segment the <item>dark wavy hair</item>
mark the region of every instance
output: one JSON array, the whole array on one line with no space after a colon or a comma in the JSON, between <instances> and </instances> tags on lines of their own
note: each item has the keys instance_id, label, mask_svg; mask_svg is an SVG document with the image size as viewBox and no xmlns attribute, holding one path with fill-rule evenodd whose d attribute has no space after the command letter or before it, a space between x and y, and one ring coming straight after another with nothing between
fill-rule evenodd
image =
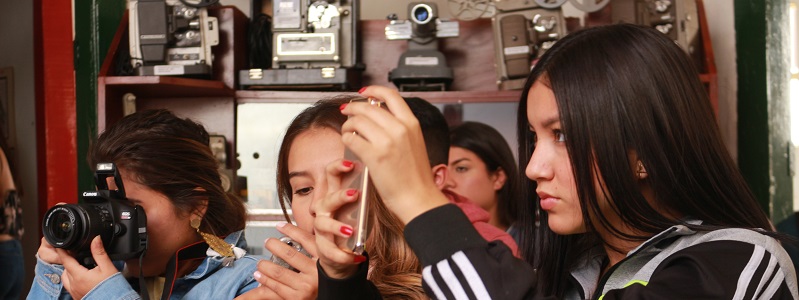
<instances>
[{"instance_id":1,"label":"dark wavy hair","mask_svg":"<svg viewBox=\"0 0 799 300\"><path fill-rule=\"evenodd\" d=\"M519 197L519 220L522 225L522 249L524 258L539 270L538 293L562 297L569 270L582 252L602 239L593 231L600 226L618 238L630 241L643 241L673 225L682 224L696 230L710 230L724 227L759 228L771 232L770 223L724 145L705 89L701 83L695 64L672 40L654 29L630 24L618 24L587 29L570 34L559 41L541 57L528 77L520 100L518 113L519 165L522 170L528 164L534 145L527 118L527 99L533 83L540 81L552 89L556 99L562 128L567 138L566 144L584 220L589 232L581 235L559 236L547 227L547 212L540 210L533 181L526 181L525 197ZM628 155L632 150L647 169L648 176L645 181L655 193L653 207L643 195ZM625 224L641 234L629 234L613 227L600 210L598 198L611 199L610 206ZM663 213L667 210L702 220L704 225L690 225ZM595 177L600 182L604 195L597 195L594 185ZM540 215L540 226L536 227L536 214ZM589 215L597 216L597 222L591 222Z\"/></svg>"},{"instance_id":2,"label":"dark wavy hair","mask_svg":"<svg viewBox=\"0 0 799 300\"><path fill-rule=\"evenodd\" d=\"M87 158L93 168L100 162L113 162L119 167L131 172L137 182L166 196L179 212L187 215L202 205L207 199L207 208L199 230L221 236L244 229L247 215L243 202L232 194L224 191L215 159L209 147L209 135L203 126L189 119L182 119L164 109L142 111L126 116L103 132L90 147Z\"/></svg>"},{"instance_id":3,"label":"dark wavy hair","mask_svg":"<svg viewBox=\"0 0 799 300\"><path fill-rule=\"evenodd\" d=\"M501 189L497 191L498 197L497 210L500 224L508 228L516 219L514 213L516 209L514 199L520 197L520 175L512 152L507 142L495 128L483 123L469 121L450 129L450 144L454 147L459 147L470 151L477 155L486 166L488 172L496 172L501 169L506 175L507 179Z\"/></svg>"}]
</instances>

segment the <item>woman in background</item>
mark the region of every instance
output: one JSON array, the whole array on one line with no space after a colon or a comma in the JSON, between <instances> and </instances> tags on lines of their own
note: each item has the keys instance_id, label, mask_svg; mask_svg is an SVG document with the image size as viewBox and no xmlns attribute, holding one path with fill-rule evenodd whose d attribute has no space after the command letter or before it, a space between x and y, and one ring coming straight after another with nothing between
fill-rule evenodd
<instances>
[{"instance_id":1,"label":"woman in background","mask_svg":"<svg viewBox=\"0 0 799 300\"><path fill-rule=\"evenodd\" d=\"M465 197L491 214L490 224L508 232L519 243L519 233L518 228L514 226L515 199L521 196L519 175L513 154L508 144L500 133L489 125L477 122L466 122L450 130L449 172L446 188Z\"/></svg>"},{"instance_id":2,"label":"woman in background","mask_svg":"<svg viewBox=\"0 0 799 300\"><path fill-rule=\"evenodd\" d=\"M19 197L17 193L16 184L12 168L4 150L9 148L5 147L5 141L0 141L0 193L3 197L0 201L0 208L2 208L2 212L0 212L0 270L4 270L0 273L0 299L18 299L21 293L25 274L22 248L21 241L24 231L22 224L22 209Z\"/></svg>"}]
</instances>

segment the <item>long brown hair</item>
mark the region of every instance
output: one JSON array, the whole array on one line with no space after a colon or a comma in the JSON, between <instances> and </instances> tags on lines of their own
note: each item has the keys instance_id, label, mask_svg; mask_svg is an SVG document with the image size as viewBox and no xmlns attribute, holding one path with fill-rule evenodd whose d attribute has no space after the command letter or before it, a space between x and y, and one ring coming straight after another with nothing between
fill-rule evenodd
<instances>
[{"instance_id":1,"label":"long brown hair","mask_svg":"<svg viewBox=\"0 0 799 300\"><path fill-rule=\"evenodd\" d=\"M370 223L372 229L366 243L366 250L370 257L369 279L377 288L384 299L428 299L423 290L421 280L421 266L419 260L405 241L403 233L404 225L396 216L387 209L380 198L375 195L370 198ZM291 205L292 196L287 163L290 150L295 138L303 132L313 129L328 128L340 133L342 124L346 121L346 116L342 115L339 108L343 104L361 96L355 95L341 95L332 98L321 100L301 112L291 123L288 128L281 145L278 156L276 181L280 204L287 221L291 222L286 207Z\"/></svg>"},{"instance_id":2,"label":"long brown hair","mask_svg":"<svg viewBox=\"0 0 799 300\"><path fill-rule=\"evenodd\" d=\"M209 147L209 135L203 126L189 119L181 119L166 110L145 110L126 116L106 130L89 149L88 160L93 168L100 162L111 162L133 173L136 181L159 193L164 194L181 214L187 215L202 206L207 199L207 208L199 230L221 236L245 229L246 211L243 202L230 193L226 193L222 187L216 161Z\"/></svg>"}]
</instances>

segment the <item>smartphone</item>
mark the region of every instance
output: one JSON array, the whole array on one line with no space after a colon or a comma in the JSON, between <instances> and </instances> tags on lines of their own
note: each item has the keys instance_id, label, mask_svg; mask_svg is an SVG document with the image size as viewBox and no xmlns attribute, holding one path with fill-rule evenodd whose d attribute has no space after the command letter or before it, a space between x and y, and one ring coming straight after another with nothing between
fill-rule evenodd
<instances>
[{"instance_id":1,"label":"smartphone","mask_svg":"<svg viewBox=\"0 0 799 300\"><path fill-rule=\"evenodd\" d=\"M358 191L358 199L341 207L336 214L336 219L341 222L345 223L353 228L353 234L348 238L343 238L337 237L336 243L340 248L350 250L355 254L360 255L364 252L366 239L369 233L369 222L368 218L369 204L369 198L373 199L376 197L369 179L369 170L363 163L358 156L353 153L349 148L345 149L344 159L351 161L353 164L353 170L343 177L342 186L348 189L353 189ZM385 109L385 104L373 98L354 99L350 102L363 101Z\"/></svg>"},{"instance_id":2,"label":"smartphone","mask_svg":"<svg viewBox=\"0 0 799 300\"><path fill-rule=\"evenodd\" d=\"M312 257L302 246L302 245L287 236L282 236L279 240L284 243L292 247L299 252L308 257ZM276 255L272 254L270 261L276 264L286 268L295 272L300 272L293 267L285 261Z\"/></svg>"}]
</instances>

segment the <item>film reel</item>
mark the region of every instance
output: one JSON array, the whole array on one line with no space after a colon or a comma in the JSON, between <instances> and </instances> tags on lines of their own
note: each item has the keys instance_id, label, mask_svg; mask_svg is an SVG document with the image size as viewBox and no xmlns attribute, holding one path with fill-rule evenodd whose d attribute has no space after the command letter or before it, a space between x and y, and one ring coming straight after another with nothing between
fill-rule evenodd
<instances>
[{"instance_id":1,"label":"film reel","mask_svg":"<svg viewBox=\"0 0 799 300\"><path fill-rule=\"evenodd\" d=\"M576 8L587 13L590 13L598 11L605 7L611 0L601 0L598 2L595 0L569 0L572 5Z\"/></svg>"},{"instance_id":2,"label":"film reel","mask_svg":"<svg viewBox=\"0 0 799 300\"><path fill-rule=\"evenodd\" d=\"M492 17L496 11L493 1L487 0L448 0L447 5L452 18L462 21L470 21L475 19Z\"/></svg>"},{"instance_id":3,"label":"film reel","mask_svg":"<svg viewBox=\"0 0 799 300\"><path fill-rule=\"evenodd\" d=\"M569 0L535 0L536 3L541 7L548 9L555 9L561 7L564 3L568 1Z\"/></svg>"}]
</instances>

